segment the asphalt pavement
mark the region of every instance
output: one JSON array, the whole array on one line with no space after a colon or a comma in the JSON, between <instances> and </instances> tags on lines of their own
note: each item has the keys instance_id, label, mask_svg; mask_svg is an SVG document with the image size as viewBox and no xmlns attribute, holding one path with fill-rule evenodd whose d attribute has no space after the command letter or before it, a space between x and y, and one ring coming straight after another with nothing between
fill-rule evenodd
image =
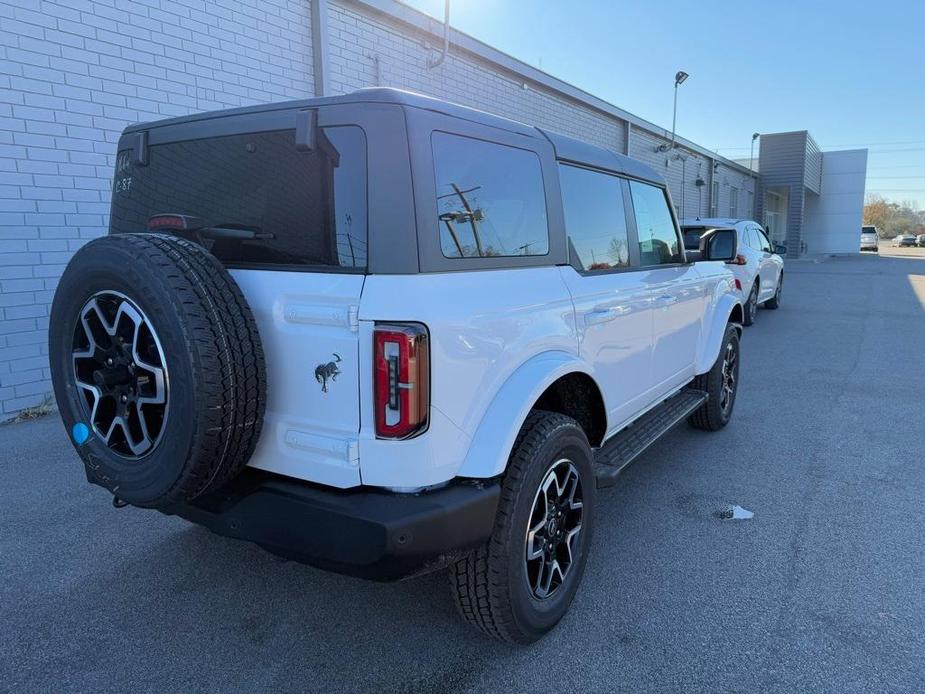
<instances>
[{"instance_id":1,"label":"asphalt pavement","mask_svg":"<svg viewBox=\"0 0 925 694\"><path fill-rule=\"evenodd\" d=\"M681 426L653 447L599 500L596 533L586 575L572 609L557 629L533 647L513 647L487 640L457 619L443 573L397 584L373 584L282 561L253 546L213 535L178 519L134 508L115 510L103 489L89 485L56 417L0 427L0 690L61 692L144 691L506 692L703 691L923 691L925 679L925 257L864 257L788 263L782 308L762 311L744 336L741 387L732 423L713 435ZM751 520L722 520L718 515L731 503L755 513Z\"/></svg>"}]
</instances>

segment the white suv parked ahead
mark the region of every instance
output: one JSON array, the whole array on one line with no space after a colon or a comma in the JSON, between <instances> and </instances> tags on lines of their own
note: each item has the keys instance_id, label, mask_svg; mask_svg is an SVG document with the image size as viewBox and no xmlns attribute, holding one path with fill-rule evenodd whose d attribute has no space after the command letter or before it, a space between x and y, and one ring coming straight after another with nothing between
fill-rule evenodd
<instances>
[{"instance_id":1,"label":"white suv parked ahead","mask_svg":"<svg viewBox=\"0 0 925 694\"><path fill-rule=\"evenodd\" d=\"M577 590L591 543L597 487L612 484L622 469L663 433L685 418L696 428L718 430L729 421L737 394L742 305L725 261L736 257L734 233L717 231L701 243L702 264L687 259L663 178L648 167L613 152L497 117L412 94L379 88L344 96L200 114L127 128L119 141L109 234L79 249L62 276L51 312L50 361L59 410L90 481L107 489L117 506L131 504L182 516L224 535L250 540L277 554L345 573L387 580L448 566L458 607L466 619L493 637L532 642L558 623Z\"/></svg>"},{"instance_id":2,"label":"white suv parked ahead","mask_svg":"<svg viewBox=\"0 0 925 694\"><path fill-rule=\"evenodd\" d=\"M738 252L735 259L728 263L736 279L736 284L745 304L745 326L753 324L760 304L769 309L778 309L781 299L784 263L781 255L786 249L782 246L774 247L761 225L754 221L724 218L687 219L681 222L686 247L690 250L696 250L699 245L699 240L706 232L718 229L735 229L738 239Z\"/></svg>"}]
</instances>

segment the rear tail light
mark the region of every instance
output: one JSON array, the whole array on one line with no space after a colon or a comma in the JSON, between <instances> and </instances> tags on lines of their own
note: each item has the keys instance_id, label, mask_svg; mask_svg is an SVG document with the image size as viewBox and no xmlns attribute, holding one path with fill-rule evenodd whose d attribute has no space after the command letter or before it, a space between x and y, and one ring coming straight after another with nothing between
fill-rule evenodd
<instances>
[{"instance_id":1,"label":"rear tail light","mask_svg":"<svg viewBox=\"0 0 925 694\"><path fill-rule=\"evenodd\" d=\"M737 278L734 280L736 289L740 291L742 290L742 286L740 280Z\"/></svg>"},{"instance_id":2,"label":"rear tail light","mask_svg":"<svg viewBox=\"0 0 925 694\"><path fill-rule=\"evenodd\" d=\"M423 431L427 427L429 408L429 344L427 331L424 325L410 323L406 324L377 324L374 330L374 386L375 424L377 438L396 439L409 438Z\"/></svg>"}]
</instances>

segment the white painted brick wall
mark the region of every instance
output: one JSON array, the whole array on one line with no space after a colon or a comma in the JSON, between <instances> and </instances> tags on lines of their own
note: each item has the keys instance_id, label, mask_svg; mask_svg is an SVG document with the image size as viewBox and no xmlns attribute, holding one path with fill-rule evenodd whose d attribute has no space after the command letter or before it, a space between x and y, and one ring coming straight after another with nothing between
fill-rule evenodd
<instances>
[{"instance_id":1,"label":"white painted brick wall","mask_svg":"<svg viewBox=\"0 0 925 694\"><path fill-rule=\"evenodd\" d=\"M310 0L0 0L0 419L40 403L50 391L46 344L49 306L58 277L76 248L106 231L116 142L126 124L195 112L313 95ZM395 86L419 91L556 131L622 152L626 146L626 122L535 83L526 84L517 74L454 47L442 66L429 70L426 63L438 39L379 14L368 14L346 0L331 1L329 14L330 80L333 94L370 86ZM702 155L685 151L684 213L709 212L710 162ZM630 152L666 175L677 203L682 194L680 161L664 167L664 155L653 150L667 138L633 127ZM751 179L721 165L720 212L726 214L730 184L740 187L740 204L746 205ZM708 184L699 190L694 183L700 171Z\"/></svg>"},{"instance_id":2,"label":"white painted brick wall","mask_svg":"<svg viewBox=\"0 0 925 694\"><path fill-rule=\"evenodd\" d=\"M449 100L543 128L547 128L622 152L625 145L625 123L581 104L530 86L524 90L524 80L453 48L443 64L433 69L427 68L427 59L433 54L425 46L428 35L379 17L368 16L349 6L332 3L329 20L331 88L334 93L347 93L363 87L380 86L404 88ZM436 40L430 36L429 45L434 47Z\"/></svg>"},{"instance_id":3,"label":"white painted brick wall","mask_svg":"<svg viewBox=\"0 0 925 694\"><path fill-rule=\"evenodd\" d=\"M84 242L105 232L108 222L111 177L117 137L128 123L261 102L313 96L310 12L306 0L0 0L0 419L40 403L50 391L46 341L49 306L58 277L74 251Z\"/></svg>"}]
</instances>

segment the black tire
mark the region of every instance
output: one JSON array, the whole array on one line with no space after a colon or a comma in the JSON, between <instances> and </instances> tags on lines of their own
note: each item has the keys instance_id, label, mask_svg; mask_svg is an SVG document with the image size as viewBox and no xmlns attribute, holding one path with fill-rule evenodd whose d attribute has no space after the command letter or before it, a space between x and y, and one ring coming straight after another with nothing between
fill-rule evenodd
<instances>
[{"instance_id":1,"label":"black tire","mask_svg":"<svg viewBox=\"0 0 925 694\"><path fill-rule=\"evenodd\" d=\"M595 489L591 450L584 432L575 420L557 413L534 410L526 420L515 443L504 478L501 498L493 534L485 545L450 567L450 583L458 610L464 619L487 635L505 641L523 644L534 642L553 628L567 611L581 581L592 536ZM534 503L540 503L541 486L549 473L562 467L561 460L571 461L578 478L582 497L579 523L581 528L572 547L571 563L560 583L544 598L536 596L527 560L527 543L543 546L539 536L527 541L529 527L533 521ZM546 562L544 558L531 563Z\"/></svg>"},{"instance_id":2,"label":"black tire","mask_svg":"<svg viewBox=\"0 0 925 694\"><path fill-rule=\"evenodd\" d=\"M735 402L739 380L739 348L740 344L739 329L730 323L726 328L723 342L717 359L710 371L695 377L691 387L708 392L709 399L688 418L689 425L699 429L713 431L723 428L730 420ZM723 391L728 382L725 373L730 355L733 359L731 366L732 380L731 393Z\"/></svg>"},{"instance_id":3,"label":"black tire","mask_svg":"<svg viewBox=\"0 0 925 694\"><path fill-rule=\"evenodd\" d=\"M745 303L744 309L743 324L746 326L750 326L754 324L756 317L758 306L758 282L756 280Z\"/></svg>"},{"instance_id":4,"label":"black tire","mask_svg":"<svg viewBox=\"0 0 925 694\"><path fill-rule=\"evenodd\" d=\"M160 508L187 501L219 487L239 473L253 453L262 428L266 397L266 376L262 345L253 315L237 284L217 259L200 246L182 239L158 234L116 234L93 240L77 252L61 277L51 311L49 349L52 380L62 419L86 468L88 479L110 490L120 500L137 506ZM163 399L163 405L143 402L142 394L151 400ZM148 350L144 360L137 358L143 348ZM142 334L148 337L146 345L139 346ZM126 344L125 333L132 339L131 349ZM87 386L90 377L99 390ZM110 370L122 369L110 378Z\"/></svg>"},{"instance_id":5,"label":"black tire","mask_svg":"<svg viewBox=\"0 0 925 694\"><path fill-rule=\"evenodd\" d=\"M782 272L779 276L776 290L772 298L764 302L764 307L768 309L775 310L779 308L781 301L783 278Z\"/></svg>"}]
</instances>

